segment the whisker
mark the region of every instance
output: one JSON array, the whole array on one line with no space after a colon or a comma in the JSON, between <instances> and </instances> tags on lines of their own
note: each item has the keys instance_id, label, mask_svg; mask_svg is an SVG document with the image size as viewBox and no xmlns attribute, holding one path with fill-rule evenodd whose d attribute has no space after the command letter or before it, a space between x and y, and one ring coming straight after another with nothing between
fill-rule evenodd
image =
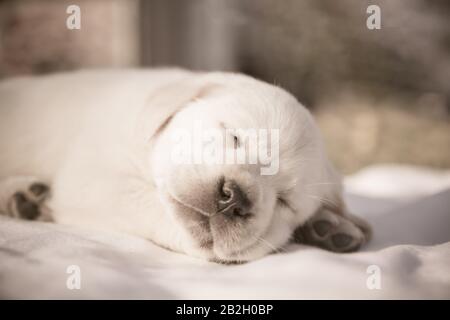
<instances>
[{"instance_id":1,"label":"whisker","mask_svg":"<svg viewBox=\"0 0 450 320\"><path fill-rule=\"evenodd\" d=\"M254 236L255 240L260 243L267 246L270 249L277 253L283 252L287 252L282 248L278 248L276 247L268 241L260 237L258 237Z\"/></svg>"},{"instance_id":2,"label":"whisker","mask_svg":"<svg viewBox=\"0 0 450 320\"><path fill-rule=\"evenodd\" d=\"M307 194L306 196L311 197L309 198L315 199L321 202L322 203L329 205L332 205L334 207L339 207L336 203L329 199L323 198L318 196L312 195Z\"/></svg>"},{"instance_id":3,"label":"whisker","mask_svg":"<svg viewBox=\"0 0 450 320\"><path fill-rule=\"evenodd\" d=\"M297 161L296 159L296 163L300 163L312 161L316 161L318 159L310 158L301 157L301 159L300 157Z\"/></svg>"},{"instance_id":4,"label":"whisker","mask_svg":"<svg viewBox=\"0 0 450 320\"><path fill-rule=\"evenodd\" d=\"M305 186L323 185L338 185L341 183L325 182L321 182L317 183L305 184Z\"/></svg>"},{"instance_id":5,"label":"whisker","mask_svg":"<svg viewBox=\"0 0 450 320\"><path fill-rule=\"evenodd\" d=\"M187 203L186 203L180 199L172 192L167 188L168 189L166 189L169 195L175 200L182 205L187 207L203 215L210 216L211 214L202 210L201 209Z\"/></svg>"},{"instance_id":6,"label":"whisker","mask_svg":"<svg viewBox=\"0 0 450 320\"><path fill-rule=\"evenodd\" d=\"M194 228L199 227L203 225L205 225L205 226L209 224L209 222L205 221L197 221L199 222L188 223L190 224L185 224L186 227L190 228Z\"/></svg>"}]
</instances>

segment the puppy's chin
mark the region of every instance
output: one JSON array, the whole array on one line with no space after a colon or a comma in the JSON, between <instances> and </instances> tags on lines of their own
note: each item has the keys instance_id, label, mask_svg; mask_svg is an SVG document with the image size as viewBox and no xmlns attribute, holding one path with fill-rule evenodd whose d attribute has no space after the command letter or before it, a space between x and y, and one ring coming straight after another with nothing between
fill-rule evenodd
<instances>
[{"instance_id":1,"label":"puppy's chin","mask_svg":"<svg viewBox=\"0 0 450 320\"><path fill-rule=\"evenodd\" d=\"M249 262L263 257L278 250L278 249L266 246L258 240L254 240L256 241L247 246L242 248L237 247L234 249L225 249L219 246L212 245L208 247L202 247L194 245L184 249L186 254L216 263L229 264L239 264Z\"/></svg>"},{"instance_id":2,"label":"puppy's chin","mask_svg":"<svg viewBox=\"0 0 450 320\"><path fill-rule=\"evenodd\" d=\"M243 263L255 260L263 257L277 250L276 248L272 248L264 246L259 240L255 240L255 241L246 247L242 248L238 248L237 250L233 251L226 250L225 252L222 248L215 248L213 252L214 252L214 258L209 260L220 263L232 264Z\"/></svg>"},{"instance_id":3,"label":"puppy's chin","mask_svg":"<svg viewBox=\"0 0 450 320\"><path fill-rule=\"evenodd\" d=\"M185 204L179 197L175 196L161 188L160 193L164 203L167 207L167 212L184 233L184 240L180 250L189 255L211 261L230 264L235 263L241 263L254 260L262 257L277 250L277 246L284 244L284 241L272 244L263 238L270 238L270 233L277 231L273 229L273 224L263 227L256 228L245 221L236 221L232 226L224 224L221 220L226 218L219 215L213 216L206 216L191 205Z\"/></svg>"},{"instance_id":4,"label":"puppy's chin","mask_svg":"<svg viewBox=\"0 0 450 320\"><path fill-rule=\"evenodd\" d=\"M288 243L293 231L291 224L286 223L285 219L281 218L278 216L273 216L271 223L266 228L259 237L253 237L254 241L244 246L233 249L225 249L218 247L214 247L214 257L213 261L224 263L240 263L247 262L259 259L272 253L277 253L281 251L283 246Z\"/></svg>"}]
</instances>

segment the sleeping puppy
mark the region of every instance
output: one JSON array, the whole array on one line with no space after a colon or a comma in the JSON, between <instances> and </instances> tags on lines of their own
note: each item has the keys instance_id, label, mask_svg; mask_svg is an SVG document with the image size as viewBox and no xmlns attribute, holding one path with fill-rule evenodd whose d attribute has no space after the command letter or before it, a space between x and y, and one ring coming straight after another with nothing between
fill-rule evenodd
<instances>
[{"instance_id":1,"label":"sleeping puppy","mask_svg":"<svg viewBox=\"0 0 450 320\"><path fill-rule=\"evenodd\" d=\"M0 86L0 211L9 216L103 229L112 229L144 237L166 248L209 260L228 263L249 261L277 251L292 240L337 252L349 252L357 249L369 239L370 229L366 223L348 213L342 200L342 190L339 176L328 161L318 130L310 113L292 96L282 89L243 75L227 73L195 73L182 70L130 70L126 71L87 71L38 77L26 77L3 81Z\"/></svg>"}]
</instances>

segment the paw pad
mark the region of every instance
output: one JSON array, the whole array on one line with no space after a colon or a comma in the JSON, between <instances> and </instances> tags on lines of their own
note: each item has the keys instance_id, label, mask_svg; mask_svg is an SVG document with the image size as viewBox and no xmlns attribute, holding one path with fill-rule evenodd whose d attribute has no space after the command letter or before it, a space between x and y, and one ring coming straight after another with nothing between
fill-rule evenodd
<instances>
[{"instance_id":1,"label":"paw pad","mask_svg":"<svg viewBox=\"0 0 450 320\"><path fill-rule=\"evenodd\" d=\"M18 214L20 217L29 220L33 220L39 217L40 213L39 206L35 203L31 201L28 200L24 193L20 192L18 192L14 194L14 196L15 206Z\"/></svg>"},{"instance_id":2,"label":"paw pad","mask_svg":"<svg viewBox=\"0 0 450 320\"><path fill-rule=\"evenodd\" d=\"M29 189L31 193L32 193L36 196L41 196L49 192L50 188L45 184L41 183L33 183L30 187Z\"/></svg>"},{"instance_id":3,"label":"paw pad","mask_svg":"<svg viewBox=\"0 0 450 320\"><path fill-rule=\"evenodd\" d=\"M38 182L30 183L26 184L25 188L18 188L22 190L14 193L11 197L8 206L8 212L10 216L17 217L28 220L37 220L37 219L46 221L51 220L48 215L48 209L45 205L45 201L48 197L50 193L50 189L48 185Z\"/></svg>"},{"instance_id":4,"label":"paw pad","mask_svg":"<svg viewBox=\"0 0 450 320\"><path fill-rule=\"evenodd\" d=\"M313 224L314 231L320 236L323 237L329 233L332 227L332 224L328 221L321 220L314 223Z\"/></svg>"},{"instance_id":5,"label":"paw pad","mask_svg":"<svg viewBox=\"0 0 450 320\"><path fill-rule=\"evenodd\" d=\"M339 248L343 248L348 247L351 242L352 242L353 238L350 236L349 235L340 233L341 234L334 234L331 238L332 241L335 246Z\"/></svg>"},{"instance_id":6,"label":"paw pad","mask_svg":"<svg viewBox=\"0 0 450 320\"><path fill-rule=\"evenodd\" d=\"M350 252L356 250L365 242L366 238L361 228L352 221L349 217L340 215L326 209L323 209L314 216L302 226L297 229L294 234L294 238L299 242L316 246L335 252Z\"/></svg>"}]
</instances>

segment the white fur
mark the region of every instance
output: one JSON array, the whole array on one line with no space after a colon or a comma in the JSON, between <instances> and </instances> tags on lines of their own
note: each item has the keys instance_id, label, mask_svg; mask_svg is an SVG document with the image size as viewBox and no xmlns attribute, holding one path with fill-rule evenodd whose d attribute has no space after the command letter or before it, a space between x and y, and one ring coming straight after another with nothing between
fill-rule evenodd
<instances>
[{"instance_id":1,"label":"white fur","mask_svg":"<svg viewBox=\"0 0 450 320\"><path fill-rule=\"evenodd\" d=\"M0 86L0 179L22 175L35 176L51 182L52 198L49 204L56 222L90 227L119 230L144 237L170 249L209 259L232 260L251 260L262 256L285 244L296 227L312 216L323 202L340 202L340 179L327 160L317 128L309 112L288 93L279 88L242 75L223 73L196 73L180 70L129 70L125 71L85 71L39 77L26 77L3 81ZM253 234L243 234L233 248L215 245L213 251L199 248L173 213L168 198L168 189L195 188L197 178L208 179L223 173L252 182L259 191L258 216L249 228ZM189 171L181 171L168 160L170 131L179 126L188 128L193 119L201 119L215 127L221 122L237 128L257 127L280 129L280 172L275 176L262 176L245 166L229 168L222 167L201 171L196 179ZM279 205L275 199L280 192L288 200L292 210ZM155 136L158 129L171 115L172 120ZM264 239L255 242L254 236Z\"/></svg>"}]
</instances>

